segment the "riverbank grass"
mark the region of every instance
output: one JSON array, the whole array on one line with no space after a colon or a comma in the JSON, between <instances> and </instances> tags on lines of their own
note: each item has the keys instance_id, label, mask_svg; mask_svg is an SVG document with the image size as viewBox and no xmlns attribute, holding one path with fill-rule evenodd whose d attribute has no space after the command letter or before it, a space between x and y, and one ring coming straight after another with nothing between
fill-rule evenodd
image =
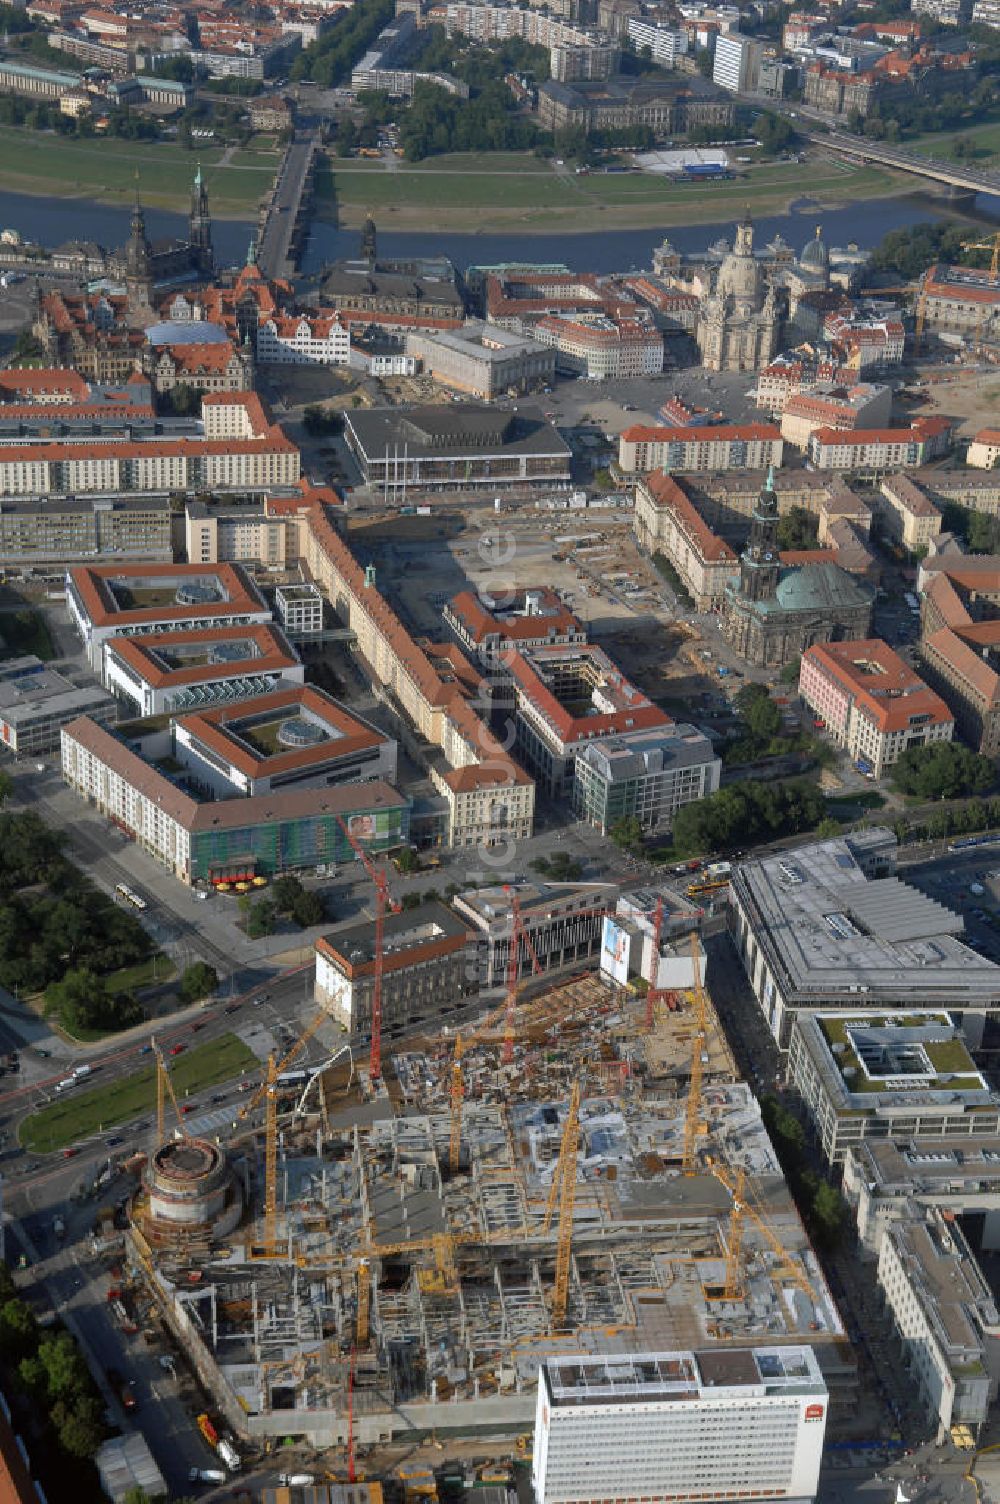
<instances>
[{"instance_id":1,"label":"riverbank grass","mask_svg":"<svg viewBox=\"0 0 1000 1504\"><path fill-rule=\"evenodd\" d=\"M142 1057L148 1062L124 1078L105 1082L90 1089L75 1088L24 1119L19 1130L20 1143L27 1149L41 1153L59 1150L151 1111L155 1103L155 1067L150 1057ZM235 1034L229 1033L198 1046L169 1061L172 1084L179 1099L242 1074L260 1069L256 1056Z\"/></svg>"}]
</instances>

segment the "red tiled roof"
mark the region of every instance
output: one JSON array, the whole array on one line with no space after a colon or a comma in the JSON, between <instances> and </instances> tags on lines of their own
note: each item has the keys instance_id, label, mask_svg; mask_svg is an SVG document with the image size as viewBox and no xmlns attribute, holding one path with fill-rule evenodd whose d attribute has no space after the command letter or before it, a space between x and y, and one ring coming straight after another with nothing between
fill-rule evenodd
<instances>
[{"instance_id":1,"label":"red tiled roof","mask_svg":"<svg viewBox=\"0 0 1000 1504\"><path fill-rule=\"evenodd\" d=\"M735 564L737 556L732 548L708 526L675 478L661 471L650 473L641 483L656 507L673 511L683 523L686 532L697 539L702 557L711 562L731 562Z\"/></svg>"},{"instance_id":2,"label":"red tiled roof","mask_svg":"<svg viewBox=\"0 0 1000 1504\"><path fill-rule=\"evenodd\" d=\"M188 564L155 564L122 561L114 564L74 566L67 573L92 624L99 628L119 625L124 633L134 623L186 620L193 615L208 616L266 613L267 607L253 583L239 565L228 563L210 565ZM166 579L178 582L207 576L216 577L226 599L191 605L143 607L125 610L118 607L108 584L112 580Z\"/></svg>"},{"instance_id":3,"label":"red tiled roof","mask_svg":"<svg viewBox=\"0 0 1000 1504\"><path fill-rule=\"evenodd\" d=\"M275 673L298 664L299 660L281 630L270 623L256 623L242 626L170 631L134 636L123 635L110 640L107 650L120 659L153 688L159 688L205 682L214 679L231 679L238 668L252 674ZM233 661L223 661L173 668L161 666L158 657L173 650L233 641L254 643L260 656Z\"/></svg>"},{"instance_id":4,"label":"red tiled roof","mask_svg":"<svg viewBox=\"0 0 1000 1504\"><path fill-rule=\"evenodd\" d=\"M7 402L30 394L37 398L54 397L62 399L69 397L78 402L86 401L90 393L90 383L76 370L59 367L45 368L15 368L0 370L0 401Z\"/></svg>"},{"instance_id":5,"label":"red tiled roof","mask_svg":"<svg viewBox=\"0 0 1000 1504\"><path fill-rule=\"evenodd\" d=\"M859 641L813 645L803 655L853 694L855 701L883 735L909 729L913 716L925 716L929 719L923 723L939 725L954 722L953 714L940 696L930 689L893 649L879 638Z\"/></svg>"},{"instance_id":6,"label":"red tiled roof","mask_svg":"<svg viewBox=\"0 0 1000 1504\"><path fill-rule=\"evenodd\" d=\"M324 764L384 744L384 737L355 718L323 692L307 685L291 685L287 688L225 705L202 709L178 716L177 724L227 763L252 779ZM303 748L260 752L251 747L241 736L239 725L250 718L292 716L305 709L329 730L332 738Z\"/></svg>"},{"instance_id":7,"label":"red tiled roof","mask_svg":"<svg viewBox=\"0 0 1000 1504\"><path fill-rule=\"evenodd\" d=\"M725 442L742 440L749 441L753 440L778 442L781 438L780 430L776 426L767 424L723 425L679 429L671 426L650 427L636 424L622 431L621 438L631 443L675 441L689 443Z\"/></svg>"},{"instance_id":8,"label":"red tiled roof","mask_svg":"<svg viewBox=\"0 0 1000 1504\"><path fill-rule=\"evenodd\" d=\"M1000 677L981 656L950 628L944 627L923 639L923 650L931 659L935 656L948 665L992 708L1000 704Z\"/></svg>"},{"instance_id":9,"label":"red tiled roof","mask_svg":"<svg viewBox=\"0 0 1000 1504\"><path fill-rule=\"evenodd\" d=\"M501 655L504 665L529 702L541 710L564 746L580 741L591 740L606 736L627 734L639 730L660 728L673 724L672 719L618 673L621 690L628 689L633 697L630 702L611 712L576 717L564 707L544 682L535 666L543 664L547 657L556 658L569 652L586 654L593 659L601 653L600 649L578 645L570 649L560 647L532 649L530 655L511 650Z\"/></svg>"},{"instance_id":10,"label":"red tiled roof","mask_svg":"<svg viewBox=\"0 0 1000 1504\"><path fill-rule=\"evenodd\" d=\"M533 640L546 636L551 628L557 631L569 629L582 631L579 620L562 603L552 590L545 589L545 615L514 616L502 619L492 614L473 591L462 591L449 602L450 610L460 621L474 642L481 643L488 635L495 634L510 641Z\"/></svg>"}]
</instances>

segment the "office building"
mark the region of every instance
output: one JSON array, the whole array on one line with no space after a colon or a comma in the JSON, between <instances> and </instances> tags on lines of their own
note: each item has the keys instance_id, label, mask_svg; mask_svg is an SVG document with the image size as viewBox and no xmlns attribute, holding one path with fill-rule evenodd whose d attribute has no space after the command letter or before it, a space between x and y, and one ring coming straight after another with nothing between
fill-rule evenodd
<instances>
[{"instance_id":1,"label":"office building","mask_svg":"<svg viewBox=\"0 0 1000 1504\"><path fill-rule=\"evenodd\" d=\"M626 17L626 33L636 52L642 55L647 47L652 61L664 68L674 68L679 57L686 56L689 50L688 38L685 31L657 24L639 15Z\"/></svg>"},{"instance_id":2,"label":"office building","mask_svg":"<svg viewBox=\"0 0 1000 1504\"><path fill-rule=\"evenodd\" d=\"M727 586L739 580L739 564L735 550L707 524L677 479L660 470L641 477L636 484L633 522L637 543L650 556L661 554L677 572L697 611L702 612L718 608L724 600Z\"/></svg>"},{"instance_id":3,"label":"office building","mask_svg":"<svg viewBox=\"0 0 1000 1504\"><path fill-rule=\"evenodd\" d=\"M60 570L98 555L138 560L171 562L173 557L169 497L165 495L122 499L111 496L78 498L54 496L0 501L0 566Z\"/></svg>"},{"instance_id":4,"label":"office building","mask_svg":"<svg viewBox=\"0 0 1000 1504\"><path fill-rule=\"evenodd\" d=\"M543 129L557 130L577 128L587 132L619 129L639 125L650 126L657 136L683 136L696 126L730 126L735 118L733 100L701 77L676 73L660 78L617 75L600 82L563 83L551 78L538 89L538 120Z\"/></svg>"},{"instance_id":5,"label":"office building","mask_svg":"<svg viewBox=\"0 0 1000 1504\"><path fill-rule=\"evenodd\" d=\"M394 497L415 490L463 490L486 487L495 490L508 486L531 487L568 485L571 478L571 452L567 444L537 408L521 403L516 411L461 404L446 407L360 409L345 413L345 437L361 468L365 483L377 492Z\"/></svg>"},{"instance_id":6,"label":"office building","mask_svg":"<svg viewBox=\"0 0 1000 1504\"><path fill-rule=\"evenodd\" d=\"M769 1029L782 1050L787 1049L796 1015L857 1010L862 997L866 1008L893 1011L933 1008L963 1013L967 1036L974 1038L983 1016L1000 1000L1000 968L963 943L964 919L895 877L897 842L889 829L877 827L799 848L793 853L739 863L730 880L730 924L750 985Z\"/></svg>"},{"instance_id":7,"label":"office building","mask_svg":"<svg viewBox=\"0 0 1000 1504\"><path fill-rule=\"evenodd\" d=\"M534 336L540 343L551 346L556 352L555 365L561 372L594 380L621 379L658 373L663 370L664 348L663 335L646 311L637 309L635 316L611 316L600 312L576 314L559 312L542 317L533 326Z\"/></svg>"},{"instance_id":8,"label":"office building","mask_svg":"<svg viewBox=\"0 0 1000 1504\"><path fill-rule=\"evenodd\" d=\"M59 747L61 727L85 714L101 724L113 724L117 718L117 705L111 696L94 684L77 685L33 655L25 655L0 662L0 742L16 756L30 756Z\"/></svg>"},{"instance_id":9,"label":"office building","mask_svg":"<svg viewBox=\"0 0 1000 1504\"><path fill-rule=\"evenodd\" d=\"M782 406L781 425L782 438L794 447L804 451L807 447L810 436L817 428L851 430L888 424L891 412L891 389L885 384L861 383L848 387L832 383L818 383L809 391L790 396Z\"/></svg>"},{"instance_id":10,"label":"office building","mask_svg":"<svg viewBox=\"0 0 1000 1504\"><path fill-rule=\"evenodd\" d=\"M719 1501L748 1499L809 1504L817 1491L828 1404L827 1389L812 1348L806 1345L586 1356L576 1355L547 1359L540 1366L531 1478L536 1504L595 1504L599 1501L634 1504L653 1499Z\"/></svg>"},{"instance_id":11,"label":"office building","mask_svg":"<svg viewBox=\"0 0 1000 1504\"><path fill-rule=\"evenodd\" d=\"M798 687L800 699L823 721L826 734L849 753L856 764L879 779L908 749L952 739L955 725L953 713L894 650L877 638L861 641L815 645L802 654Z\"/></svg>"},{"instance_id":12,"label":"office building","mask_svg":"<svg viewBox=\"0 0 1000 1504\"><path fill-rule=\"evenodd\" d=\"M323 633L323 598L316 586L311 584L278 585L275 594L275 604L279 619L287 635L295 641L318 639Z\"/></svg>"},{"instance_id":13,"label":"office building","mask_svg":"<svg viewBox=\"0 0 1000 1504\"><path fill-rule=\"evenodd\" d=\"M935 333L954 334L988 340L995 338L1000 322L1000 288L991 277L989 270L938 263L928 269L921 281L920 301L925 328Z\"/></svg>"},{"instance_id":14,"label":"office building","mask_svg":"<svg viewBox=\"0 0 1000 1504\"><path fill-rule=\"evenodd\" d=\"M757 89L760 77L760 69L765 51L764 43L736 32L720 32L716 38L713 65L713 83L733 93L752 93Z\"/></svg>"},{"instance_id":15,"label":"office building","mask_svg":"<svg viewBox=\"0 0 1000 1504\"><path fill-rule=\"evenodd\" d=\"M425 372L441 384L474 397L489 401L508 392L523 393L550 383L554 375L556 359L552 352L536 340L477 320L455 330L415 331L406 336L406 351L419 359Z\"/></svg>"},{"instance_id":16,"label":"office building","mask_svg":"<svg viewBox=\"0 0 1000 1504\"><path fill-rule=\"evenodd\" d=\"M103 643L102 681L126 707L123 716L153 717L226 701L243 700L269 693L284 684L303 684L305 669L282 632L271 624L159 632L141 636L114 635Z\"/></svg>"},{"instance_id":17,"label":"office building","mask_svg":"<svg viewBox=\"0 0 1000 1504\"><path fill-rule=\"evenodd\" d=\"M627 680L603 649L589 643L507 651L501 658L502 672L508 677L514 704L517 754L549 797L560 801L574 798L576 754L596 740L613 739L628 744L652 732L661 733L673 724L668 716Z\"/></svg>"},{"instance_id":18,"label":"office building","mask_svg":"<svg viewBox=\"0 0 1000 1504\"><path fill-rule=\"evenodd\" d=\"M879 1254L886 1228L893 1223L921 1219L936 1208L954 1218L977 1217L982 1228L981 1247L994 1254L1000 1246L1000 1136L962 1137L945 1143L935 1130L925 1136L907 1135L899 1139L867 1138L849 1148L843 1163L843 1192L856 1215L859 1238L866 1253Z\"/></svg>"},{"instance_id":19,"label":"office building","mask_svg":"<svg viewBox=\"0 0 1000 1504\"><path fill-rule=\"evenodd\" d=\"M960 1031L948 1014L916 1011L896 1014L856 1013L798 1014L791 1029L787 1075L810 1115L823 1154L830 1165L842 1164L849 1151L866 1138L906 1139L909 1135L934 1136L946 1143L1000 1132L1000 1102L976 1067Z\"/></svg>"},{"instance_id":20,"label":"office building","mask_svg":"<svg viewBox=\"0 0 1000 1504\"><path fill-rule=\"evenodd\" d=\"M975 750L989 756L1000 754L1000 622L996 618L996 605L1000 598L1000 557L985 555L966 555L950 544L941 554L933 550L919 576L923 597L919 651L921 671L928 683L941 695L954 714L957 733Z\"/></svg>"},{"instance_id":21,"label":"office building","mask_svg":"<svg viewBox=\"0 0 1000 1504\"><path fill-rule=\"evenodd\" d=\"M409 801L385 782L356 783L334 788L299 787L278 793L220 799L200 798L155 764L173 756L173 740L169 729L136 730L127 742L83 716L62 729L61 750L63 780L184 884L239 880L354 860L343 825L372 853L394 848L409 841Z\"/></svg>"},{"instance_id":22,"label":"office building","mask_svg":"<svg viewBox=\"0 0 1000 1504\"><path fill-rule=\"evenodd\" d=\"M988 469L995 468L1000 457L1000 430L993 428L985 428L977 431L969 445L966 456L966 464L977 468Z\"/></svg>"},{"instance_id":23,"label":"office building","mask_svg":"<svg viewBox=\"0 0 1000 1504\"><path fill-rule=\"evenodd\" d=\"M356 650L373 682L390 693L420 736L440 751L445 766L431 765L431 780L444 805L444 831L438 838L449 846L498 845L532 834L534 813L534 782L504 750L481 714L480 680L455 646L417 643L377 588L372 571L361 567L334 527L323 505L310 507L306 529L306 563L313 578L357 637Z\"/></svg>"},{"instance_id":24,"label":"office building","mask_svg":"<svg viewBox=\"0 0 1000 1504\"><path fill-rule=\"evenodd\" d=\"M662 730L627 738L609 737L596 740L576 752L571 805L576 816L607 835L621 820L635 818L645 834L664 833L671 828L676 811L685 805L702 799L719 790L722 760L716 755L709 737L690 724L677 723Z\"/></svg>"},{"instance_id":25,"label":"office building","mask_svg":"<svg viewBox=\"0 0 1000 1504\"><path fill-rule=\"evenodd\" d=\"M604 915L613 911L618 891L612 883L516 882L462 892L453 899L454 909L467 924L476 938L480 984L485 990L506 984L513 923L513 899L517 897L521 928L531 947L522 940L516 956L517 977L533 974L533 956L544 971L579 965L599 953Z\"/></svg>"},{"instance_id":26,"label":"office building","mask_svg":"<svg viewBox=\"0 0 1000 1504\"><path fill-rule=\"evenodd\" d=\"M126 563L77 566L66 571L66 595L70 620L82 640L94 672L101 672L104 642L120 634L147 634L183 628L193 630L269 623L272 614L252 581L237 564L225 564L207 567L197 564L135 565Z\"/></svg>"},{"instance_id":27,"label":"office building","mask_svg":"<svg viewBox=\"0 0 1000 1504\"><path fill-rule=\"evenodd\" d=\"M468 928L450 908L439 902L430 902L385 918L381 994L382 1030L412 1027L424 1023L434 1030L441 1020L479 990L474 962L470 962ZM374 977L373 925L367 921L315 940L315 1000L350 1034L371 1030Z\"/></svg>"},{"instance_id":28,"label":"office building","mask_svg":"<svg viewBox=\"0 0 1000 1504\"><path fill-rule=\"evenodd\" d=\"M902 1347L905 1373L929 1421L936 1425L936 1444L945 1443L953 1426L966 1425L976 1438L986 1424L997 1389L1000 1318L994 1298L958 1222L935 1210L924 1220L889 1225L881 1242L877 1278Z\"/></svg>"}]
</instances>

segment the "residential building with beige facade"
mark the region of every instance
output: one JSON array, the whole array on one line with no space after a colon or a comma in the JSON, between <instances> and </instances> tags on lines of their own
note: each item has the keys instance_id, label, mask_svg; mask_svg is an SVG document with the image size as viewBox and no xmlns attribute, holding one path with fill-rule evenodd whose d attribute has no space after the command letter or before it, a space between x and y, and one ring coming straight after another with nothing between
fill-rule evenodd
<instances>
[{"instance_id":1,"label":"residential building with beige facade","mask_svg":"<svg viewBox=\"0 0 1000 1504\"><path fill-rule=\"evenodd\" d=\"M885 534L912 554L923 553L941 530L941 511L912 477L902 474L885 476L872 499L875 513Z\"/></svg>"},{"instance_id":2,"label":"residential building with beige facade","mask_svg":"<svg viewBox=\"0 0 1000 1504\"><path fill-rule=\"evenodd\" d=\"M784 441L801 450L807 449L811 433L820 428L851 430L863 427L877 427L888 423L891 411L891 390L888 386L865 383L847 386L830 383L790 396L782 407L781 434Z\"/></svg>"},{"instance_id":3,"label":"residential building with beige facade","mask_svg":"<svg viewBox=\"0 0 1000 1504\"><path fill-rule=\"evenodd\" d=\"M966 461L968 465L982 469L994 469L1000 459L1000 429L985 428L976 433L967 450Z\"/></svg>"},{"instance_id":4,"label":"residential building with beige facade","mask_svg":"<svg viewBox=\"0 0 1000 1504\"><path fill-rule=\"evenodd\" d=\"M640 478L636 487L633 525L638 545L649 555L662 554L677 572L690 595L697 611L707 611L721 606L727 586L739 578L739 563L735 550L709 527L678 481L660 470Z\"/></svg>"},{"instance_id":5,"label":"residential building with beige facade","mask_svg":"<svg viewBox=\"0 0 1000 1504\"><path fill-rule=\"evenodd\" d=\"M676 471L726 471L734 469L767 470L769 466L780 467L783 456L783 441L778 427L764 424L728 425L683 428L663 426L651 427L637 424L626 429L620 434L618 465L624 475L639 475L653 470Z\"/></svg>"},{"instance_id":6,"label":"residential building with beige facade","mask_svg":"<svg viewBox=\"0 0 1000 1504\"><path fill-rule=\"evenodd\" d=\"M446 767L432 768L432 782L446 805L445 841L449 846L496 845L532 835L534 814L535 781L507 754L471 703L476 689L444 648L436 650L414 641L377 587L370 573L361 567L319 503L310 510L305 540L305 560L310 573L344 623L357 633L356 650L374 681L387 691L423 739L440 749Z\"/></svg>"}]
</instances>

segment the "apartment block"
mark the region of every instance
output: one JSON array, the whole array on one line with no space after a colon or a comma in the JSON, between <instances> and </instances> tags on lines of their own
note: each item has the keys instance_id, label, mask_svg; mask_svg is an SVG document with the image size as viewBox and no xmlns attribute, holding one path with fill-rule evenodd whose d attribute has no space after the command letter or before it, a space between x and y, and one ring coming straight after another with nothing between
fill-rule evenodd
<instances>
[{"instance_id":1,"label":"apartment block","mask_svg":"<svg viewBox=\"0 0 1000 1504\"><path fill-rule=\"evenodd\" d=\"M941 531L942 519L941 511L912 477L901 474L886 476L881 480L878 491L873 494L873 509L886 535L900 544L912 554L924 553Z\"/></svg>"},{"instance_id":2,"label":"apartment block","mask_svg":"<svg viewBox=\"0 0 1000 1504\"><path fill-rule=\"evenodd\" d=\"M850 472L879 480L886 471L916 468L947 453L951 443L952 422L944 418L916 419L908 428L861 429L844 432L828 427L819 428L811 434L808 443L808 457L814 468Z\"/></svg>"},{"instance_id":3,"label":"apartment block","mask_svg":"<svg viewBox=\"0 0 1000 1504\"><path fill-rule=\"evenodd\" d=\"M592 742L575 754L572 807L578 817L607 835L620 820L635 818L646 834L668 832L678 809L718 791L722 766L709 738L691 724L678 723L662 731L626 739L611 737Z\"/></svg>"},{"instance_id":4,"label":"apartment block","mask_svg":"<svg viewBox=\"0 0 1000 1504\"><path fill-rule=\"evenodd\" d=\"M625 475L644 474L652 470L695 472L779 468L783 457L783 441L779 429L773 425L752 424L740 426L725 425L689 428L632 426L620 433L618 466Z\"/></svg>"},{"instance_id":5,"label":"apartment block","mask_svg":"<svg viewBox=\"0 0 1000 1504\"><path fill-rule=\"evenodd\" d=\"M831 383L818 384L809 391L790 396L782 407L781 435L786 442L801 450L807 449L811 434L818 429L852 430L878 427L888 423L891 412L891 390L888 386L865 383L847 386Z\"/></svg>"}]
</instances>

